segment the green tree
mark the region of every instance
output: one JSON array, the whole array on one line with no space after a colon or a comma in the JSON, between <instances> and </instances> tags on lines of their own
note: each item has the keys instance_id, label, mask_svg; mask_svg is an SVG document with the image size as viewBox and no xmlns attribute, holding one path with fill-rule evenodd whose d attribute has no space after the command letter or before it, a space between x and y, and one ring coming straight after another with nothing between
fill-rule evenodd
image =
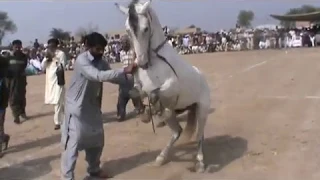
<instances>
[{"instance_id":1,"label":"green tree","mask_svg":"<svg viewBox=\"0 0 320 180\"><path fill-rule=\"evenodd\" d=\"M197 27L193 24L191 25L189 25L188 28L195 28Z\"/></svg>"},{"instance_id":2,"label":"green tree","mask_svg":"<svg viewBox=\"0 0 320 180\"><path fill-rule=\"evenodd\" d=\"M52 30L50 32L50 36L51 38L55 38L63 41L69 41L71 37L71 33L60 28L52 28Z\"/></svg>"},{"instance_id":3,"label":"green tree","mask_svg":"<svg viewBox=\"0 0 320 180\"><path fill-rule=\"evenodd\" d=\"M248 10L241 10L238 15L237 20L237 24L242 27L246 27L246 28L250 27L252 22L254 18L254 13L252 11Z\"/></svg>"},{"instance_id":4,"label":"green tree","mask_svg":"<svg viewBox=\"0 0 320 180\"><path fill-rule=\"evenodd\" d=\"M90 23L85 27L81 27L76 30L75 35L78 37L84 37L89 34L93 32L97 32L99 30L98 26L95 26Z\"/></svg>"},{"instance_id":5,"label":"green tree","mask_svg":"<svg viewBox=\"0 0 320 180\"><path fill-rule=\"evenodd\" d=\"M4 37L5 37L7 33L15 33L17 31L17 27L15 23L10 19L7 13L7 12L0 11L0 46L2 43L2 41Z\"/></svg>"},{"instance_id":6,"label":"green tree","mask_svg":"<svg viewBox=\"0 0 320 180\"><path fill-rule=\"evenodd\" d=\"M310 5L302 5L301 7L297 8L292 8L288 10L285 14L286 15L292 15L301 14L310 13L318 11L320 11L320 8L318 7L317 7ZM295 27L295 22L291 21L281 21L280 24L285 27L289 28L291 27Z\"/></svg>"}]
</instances>

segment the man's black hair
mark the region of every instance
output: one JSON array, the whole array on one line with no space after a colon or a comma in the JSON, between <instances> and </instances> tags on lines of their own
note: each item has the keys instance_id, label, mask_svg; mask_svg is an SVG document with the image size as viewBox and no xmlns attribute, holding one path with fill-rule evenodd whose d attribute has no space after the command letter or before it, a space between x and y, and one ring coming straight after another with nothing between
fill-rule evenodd
<instances>
[{"instance_id":1,"label":"man's black hair","mask_svg":"<svg viewBox=\"0 0 320 180\"><path fill-rule=\"evenodd\" d=\"M94 33L88 34L85 38L85 45L90 48L95 46L99 46L97 45L104 47L107 45L107 42L105 38L102 34L96 32L92 32Z\"/></svg>"},{"instance_id":2,"label":"man's black hair","mask_svg":"<svg viewBox=\"0 0 320 180\"><path fill-rule=\"evenodd\" d=\"M12 45L22 45L22 41L17 39L16 41L15 39L12 43Z\"/></svg>"},{"instance_id":3,"label":"man's black hair","mask_svg":"<svg viewBox=\"0 0 320 180\"><path fill-rule=\"evenodd\" d=\"M59 45L59 40L55 38L52 38L48 40L47 43L48 44L55 44L56 46Z\"/></svg>"}]
</instances>

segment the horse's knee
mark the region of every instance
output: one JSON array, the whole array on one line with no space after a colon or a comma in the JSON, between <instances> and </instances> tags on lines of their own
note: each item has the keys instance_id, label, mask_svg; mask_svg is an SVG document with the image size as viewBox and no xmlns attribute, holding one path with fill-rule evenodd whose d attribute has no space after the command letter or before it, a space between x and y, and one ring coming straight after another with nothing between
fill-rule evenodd
<instances>
[{"instance_id":1,"label":"horse's knee","mask_svg":"<svg viewBox=\"0 0 320 180\"><path fill-rule=\"evenodd\" d=\"M158 88L152 91L151 92L149 98L150 103L154 105L155 104L159 101L160 97L159 92L160 92L160 88Z\"/></svg>"}]
</instances>

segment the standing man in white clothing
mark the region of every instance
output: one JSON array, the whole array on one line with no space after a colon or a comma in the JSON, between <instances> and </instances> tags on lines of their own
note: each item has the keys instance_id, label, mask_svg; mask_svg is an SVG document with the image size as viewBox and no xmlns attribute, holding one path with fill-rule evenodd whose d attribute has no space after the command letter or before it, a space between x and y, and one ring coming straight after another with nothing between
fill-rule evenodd
<instances>
[{"instance_id":1,"label":"standing man in white clothing","mask_svg":"<svg viewBox=\"0 0 320 180\"><path fill-rule=\"evenodd\" d=\"M59 83L59 80L57 71L61 70L61 68L65 69L66 61L67 61L66 54L62 51L57 48L59 44L59 43L58 39L49 39L48 42L47 54L45 58L43 59L42 64L42 69L45 70L46 74L45 95L45 104L55 105L54 106L54 129L56 130L60 129L61 122L64 117L64 103L65 91L64 82L63 84Z\"/></svg>"}]
</instances>

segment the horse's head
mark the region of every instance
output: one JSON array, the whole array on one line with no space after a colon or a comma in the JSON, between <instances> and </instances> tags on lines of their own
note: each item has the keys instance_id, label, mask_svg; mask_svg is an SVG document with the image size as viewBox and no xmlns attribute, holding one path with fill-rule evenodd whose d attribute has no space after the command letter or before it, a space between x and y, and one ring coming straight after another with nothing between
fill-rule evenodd
<instances>
[{"instance_id":1,"label":"horse's head","mask_svg":"<svg viewBox=\"0 0 320 180\"><path fill-rule=\"evenodd\" d=\"M129 35L134 47L138 62L138 66L144 67L148 64L152 50L156 49L165 39L159 20L150 6L151 2L150 0L144 3L140 3L139 0L133 0L128 7L121 6L116 3L116 5L121 12L128 16L125 24L127 33Z\"/></svg>"}]
</instances>

